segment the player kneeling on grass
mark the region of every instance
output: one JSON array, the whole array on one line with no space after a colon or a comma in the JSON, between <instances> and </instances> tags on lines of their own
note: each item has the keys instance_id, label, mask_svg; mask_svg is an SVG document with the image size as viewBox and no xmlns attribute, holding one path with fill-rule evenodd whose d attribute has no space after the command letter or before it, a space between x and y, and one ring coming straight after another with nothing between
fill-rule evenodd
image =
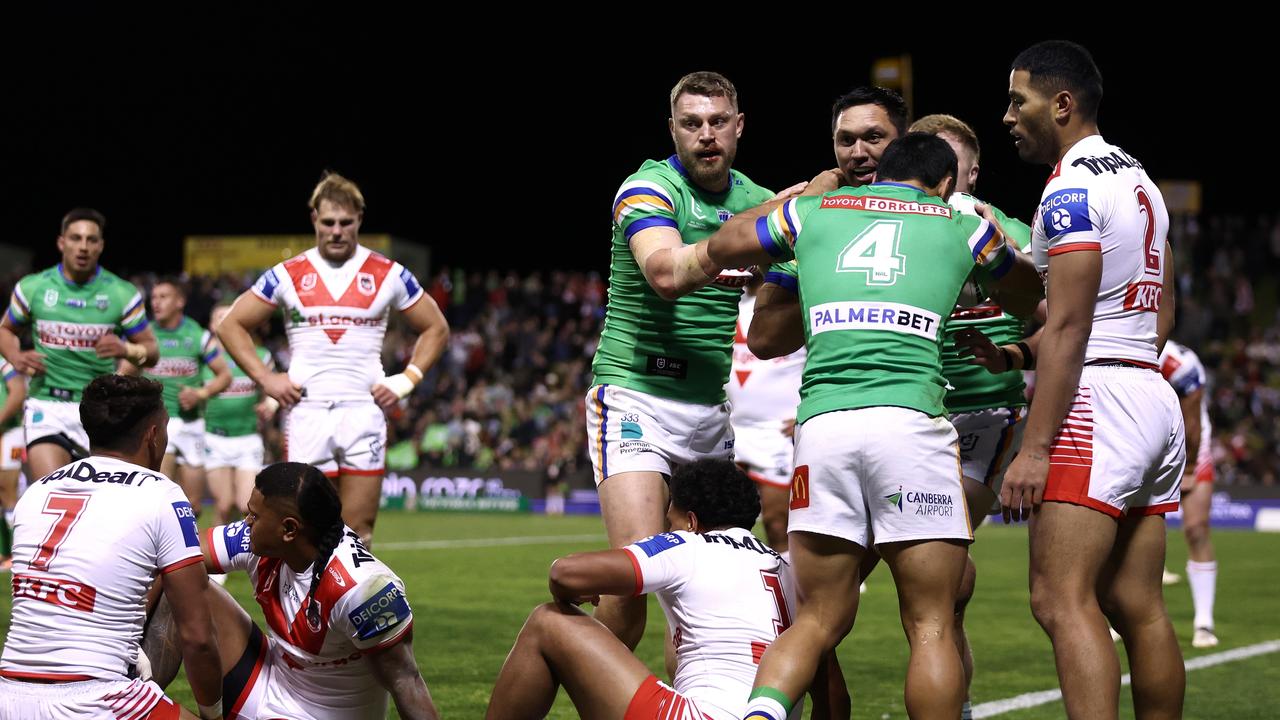
<instances>
[{"instance_id":1,"label":"player kneeling on grass","mask_svg":"<svg viewBox=\"0 0 1280 720\"><path fill-rule=\"evenodd\" d=\"M342 522L340 501L332 485L319 470L309 465L289 462L271 465L257 475L244 521L208 529L202 540L206 568L218 574L238 569L247 572L268 625L267 637L223 588L209 588L222 656L223 694L228 719L287 718L294 720L372 720L386 717L389 693L402 719L437 719L437 711L416 665L412 647L412 614L403 593L403 582L368 551L356 534ZM152 618L145 648L161 684L176 674L176 659L168 644L170 638L163 604Z\"/></svg>"},{"instance_id":2,"label":"player kneeling on grass","mask_svg":"<svg viewBox=\"0 0 1280 720\"><path fill-rule=\"evenodd\" d=\"M549 586L555 601L537 607L527 620L498 677L486 716L491 720L545 717L563 683L581 717L634 720L661 718L726 720L740 718L746 707L759 657L778 634L788 627L796 604L790 568L778 554L750 533L761 508L755 485L729 461L706 459L679 468L670 478L669 532L644 539L623 548L570 555L552 563ZM634 595L655 592L674 635L676 658L673 687L659 681L606 627L573 605L598 600L601 594ZM815 681L813 718L849 716L849 699L840 675L832 670L833 682Z\"/></svg>"}]
</instances>

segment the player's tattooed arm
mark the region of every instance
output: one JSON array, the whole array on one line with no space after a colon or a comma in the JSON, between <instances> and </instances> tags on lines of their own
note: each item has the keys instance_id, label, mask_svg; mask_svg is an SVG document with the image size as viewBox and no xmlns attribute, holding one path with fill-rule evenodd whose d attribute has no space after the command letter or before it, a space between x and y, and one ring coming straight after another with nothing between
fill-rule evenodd
<instances>
[{"instance_id":1,"label":"player's tattooed arm","mask_svg":"<svg viewBox=\"0 0 1280 720\"><path fill-rule=\"evenodd\" d=\"M405 633L401 640L369 656L371 670L376 680L390 695L401 718L408 720L438 720L439 715L428 688L419 671L412 648L412 628Z\"/></svg>"}]
</instances>

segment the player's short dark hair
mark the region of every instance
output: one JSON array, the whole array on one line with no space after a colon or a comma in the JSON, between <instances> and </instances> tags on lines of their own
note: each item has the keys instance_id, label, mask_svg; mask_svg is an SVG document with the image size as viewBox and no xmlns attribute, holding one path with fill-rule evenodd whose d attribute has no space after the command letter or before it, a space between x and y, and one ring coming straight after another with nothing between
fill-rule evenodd
<instances>
[{"instance_id":1,"label":"player's short dark hair","mask_svg":"<svg viewBox=\"0 0 1280 720\"><path fill-rule=\"evenodd\" d=\"M690 94L711 97L725 97L736 112L738 107L737 92L733 83L724 76L718 73L709 71L696 71L688 74L681 78L673 88L670 94L670 104L674 113L675 104L681 95Z\"/></svg>"},{"instance_id":2,"label":"player's short dark hair","mask_svg":"<svg viewBox=\"0 0 1280 720\"><path fill-rule=\"evenodd\" d=\"M147 423L163 408L163 389L160 383L140 377L114 374L105 374L94 379L84 388L79 408L80 419L90 441L91 449L102 448L125 452L138 450Z\"/></svg>"},{"instance_id":3,"label":"player's short dark hair","mask_svg":"<svg viewBox=\"0 0 1280 720\"><path fill-rule=\"evenodd\" d=\"M71 210L62 217L60 234L65 235L70 225L76 222L85 220L93 222L97 224L100 234L105 234L106 219L102 213L94 209L85 207L79 207Z\"/></svg>"},{"instance_id":4,"label":"player's short dark hair","mask_svg":"<svg viewBox=\"0 0 1280 720\"><path fill-rule=\"evenodd\" d=\"M834 135L841 112L849 108L861 105L874 104L884 109L899 136L906 134L908 110L906 103L902 96L893 90L877 86L860 86L836 99L833 105L831 127Z\"/></svg>"},{"instance_id":5,"label":"player's short dark hair","mask_svg":"<svg viewBox=\"0 0 1280 720\"><path fill-rule=\"evenodd\" d=\"M670 478L669 485L672 505L681 510L695 513L701 526L707 529L737 527L749 530L753 527L761 509L758 490L753 482L730 460L702 459L679 467Z\"/></svg>"},{"instance_id":6,"label":"player's short dark hair","mask_svg":"<svg viewBox=\"0 0 1280 720\"><path fill-rule=\"evenodd\" d=\"M152 287L162 284L167 284L175 288L178 294L185 300L189 294L189 290L186 283L180 277L173 275L166 275L159 278Z\"/></svg>"},{"instance_id":7,"label":"player's short dark hair","mask_svg":"<svg viewBox=\"0 0 1280 720\"><path fill-rule=\"evenodd\" d=\"M1032 86L1043 94L1052 95L1065 90L1071 94L1084 118L1089 121L1096 120L1103 95L1103 81L1102 76L1090 52L1078 43L1061 40L1052 40L1038 43L1024 50L1015 58L1011 66L1011 71L1024 70L1028 72Z\"/></svg>"},{"instance_id":8,"label":"player's short dark hair","mask_svg":"<svg viewBox=\"0 0 1280 720\"><path fill-rule=\"evenodd\" d=\"M954 178L958 171L958 162L955 152L946 141L932 134L917 132L900 137L889 144L879 162L877 173L878 181L897 181L916 180L931 188L949 176Z\"/></svg>"}]
</instances>

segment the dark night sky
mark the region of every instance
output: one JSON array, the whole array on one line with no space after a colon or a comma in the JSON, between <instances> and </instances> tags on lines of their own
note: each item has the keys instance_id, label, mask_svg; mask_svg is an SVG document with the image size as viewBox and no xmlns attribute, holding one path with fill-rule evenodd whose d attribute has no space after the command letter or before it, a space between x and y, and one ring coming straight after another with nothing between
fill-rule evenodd
<instances>
[{"instance_id":1,"label":"dark night sky","mask_svg":"<svg viewBox=\"0 0 1280 720\"><path fill-rule=\"evenodd\" d=\"M646 158L672 152L665 125L667 91L682 73L696 69L718 69L737 83L747 123L736 166L766 186L784 187L832 164L828 108L836 95L868 80L873 58L910 51L915 66L915 113L952 112L976 127L984 149L979 193L1014 215L1029 216L1048 170L1019 163L1002 125L1009 60L1029 41L957 44L917 38L784 52L751 54L755 43L718 44L692 33L689 51L676 51L680 35L623 43L610 32L500 34L440 26L421 19L354 16L320 14L134 18L77 10L8 27L12 41L4 50L4 194L9 242L33 245L41 264L53 261L58 217L73 205L98 206L109 218L106 266L122 269L178 269L183 235L206 233L308 233L305 200L321 169L333 168L360 182L369 204L364 232L387 232L431 245L437 261L492 267L606 267L609 202L620 181ZM1240 185L1276 165L1274 148L1229 149L1225 119L1248 98L1227 46L1186 52L1187 43L1166 37L1159 48L1132 35L1065 35L1091 47L1107 82L1100 125L1107 137L1141 160L1156 179L1201 179L1208 209L1249 209ZM1145 65L1134 60L1150 51L1156 60Z\"/></svg>"}]
</instances>

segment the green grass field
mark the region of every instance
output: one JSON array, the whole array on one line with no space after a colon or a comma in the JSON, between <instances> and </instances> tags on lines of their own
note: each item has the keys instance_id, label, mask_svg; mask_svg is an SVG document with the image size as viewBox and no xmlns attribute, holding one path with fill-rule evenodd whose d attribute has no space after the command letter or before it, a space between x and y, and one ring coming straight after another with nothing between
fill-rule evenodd
<instances>
[{"instance_id":1,"label":"green grass field","mask_svg":"<svg viewBox=\"0 0 1280 720\"><path fill-rule=\"evenodd\" d=\"M422 672L445 718L482 718L493 680L528 611L548 598L545 573L552 559L566 553L603 547L600 518L428 513L386 513L379 520L375 552L405 580L415 615L415 648ZM982 527L973 551L979 567L978 593L970 606L968 628L978 668L973 690L975 704L1056 688L1056 677L1048 641L1028 609L1026 536L1024 528ZM1221 566L1216 617L1221 646L1208 652L1190 649L1192 605L1185 582L1166 589L1167 600L1186 659L1280 638L1280 535L1223 531L1214 534ZM907 648L898 620L891 575L881 569L872 578L853 633L840 647L840 657L854 701L854 718L872 720L906 717L901 695ZM1188 673L1186 718L1273 718L1280 703L1280 660L1272 653ZM638 651L641 658L662 676L661 611L651 602L648 632ZM1064 717L1059 702L998 715L1013 720ZM260 621L245 576L235 576L227 586ZM1182 573L1186 547L1178 534L1170 534L1169 569ZM182 677L170 689L171 695L190 708L195 706ZM562 696L550 718L575 718L573 707ZM7 631L10 599L7 593L0 602L0 630ZM1122 717L1133 717L1127 692L1122 698Z\"/></svg>"}]
</instances>

